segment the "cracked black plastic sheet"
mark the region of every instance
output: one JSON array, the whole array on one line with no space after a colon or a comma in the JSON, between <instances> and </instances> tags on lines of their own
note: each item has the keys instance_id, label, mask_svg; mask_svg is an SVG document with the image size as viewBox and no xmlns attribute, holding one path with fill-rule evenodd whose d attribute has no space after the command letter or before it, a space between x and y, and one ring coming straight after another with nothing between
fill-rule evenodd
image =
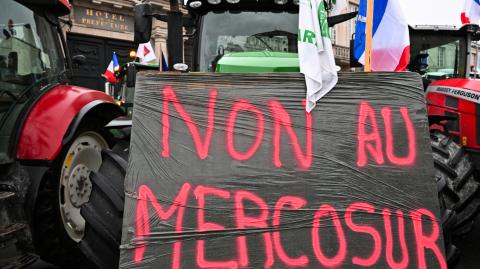
<instances>
[{"instance_id":1,"label":"cracked black plastic sheet","mask_svg":"<svg viewBox=\"0 0 480 269\"><path fill-rule=\"evenodd\" d=\"M126 182L126 198L120 267L125 268L285 268L294 267L317 268L441 268L445 266L435 178L429 138L425 101L420 76L412 73L340 73L338 85L321 100L311 114L305 114L303 99L305 94L304 79L300 74L172 74L138 73L130 154Z\"/></svg>"}]
</instances>

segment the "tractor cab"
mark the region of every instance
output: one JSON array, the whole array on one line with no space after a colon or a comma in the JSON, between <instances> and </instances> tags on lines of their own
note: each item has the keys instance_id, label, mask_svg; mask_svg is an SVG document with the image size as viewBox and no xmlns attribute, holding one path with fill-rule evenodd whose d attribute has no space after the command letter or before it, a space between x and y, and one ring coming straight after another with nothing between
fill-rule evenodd
<instances>
[{"instance_id":1,"label":"tractor cab","mask_svg":"<svg viewBox=\"0 0 480 269\"><path fill-rule=\"evenodd\" d=\"M480 128L480 101L480 80L470 78L475 76L471 64L471 42L480 40L480 29L478 24L466 24L462 26L451 25L447 26L436 26L418 25L410 29L411 45L411 58L409 69L418 72L422 75L425 89L429 118L442 118L445 123L440 126L437 121L430 127L444 131L448 131L449 136L457 143L463 146L465 150L470 153L470 157L474 162L476 168L480 169Z\"/></svg>"},{"instance_id":2,"label":"tractor cab","mask_svg":"<svg viewBox=\"0 0 480 269\"><path fill-rule=\"evenodd\" d=\"M468 78L471 71L469 67L470 59L471 42L480 39L480 34L478 25L469 24L458 28L452 25L448 26L440 26L420 25L410 26L410 39L411 59L408 68L411 71L417 72L421 74L423 78L425 87L429 85L431 82L443 79L456 78Z\"/></svg>"},{"instance_id":3,"label":"tractor cab","mask_svg":"<svg viewBox=\"0 0 480 269\"><path fill-rule=\"evenodd\" d=\"M49 86L65 79L66 65L59 38L59 28L57 16L69 13L69 2L60 1L56 4L47 4L48 1L24 1L4 0L0 12L0 164L10 160L14 138L18 129L17 122L19 118L23 116L28 105L41 95Z\"/></svg>"},{"instance_id":4,"label":"tractor cab","mask_svg":"<svg viewBox=\"0 0 480 269\"><path fill-rule=\"evenodd\" d=\"M187 1L186 5L189 11L195 18L196 31L190 43L193 51L191 59L184 59L190 63L195 71L207 72L299 72L297 49L298 11L298 1L271 0L267 1L239 1L232 0L226 1L212 0L208 1Z\"/></svg>"}]
</instances>

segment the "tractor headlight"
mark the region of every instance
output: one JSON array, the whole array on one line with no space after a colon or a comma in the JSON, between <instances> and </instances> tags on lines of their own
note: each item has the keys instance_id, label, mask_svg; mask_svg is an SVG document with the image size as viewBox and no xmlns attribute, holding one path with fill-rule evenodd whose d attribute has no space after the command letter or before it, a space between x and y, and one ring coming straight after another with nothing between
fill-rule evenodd
<instances>
[{"instance_id":1,"label":"tractor headlight","mask_svg":"<svg viewBox=\"0 0 480 269\"><path fill-rule=\"evenodd\" d=\"M209 3L213 5L219 4L221 1L222 0L208 0L208 4Z\"/></svg>"},{"instance_id":2,"label":"tractor headlight","mask_svg":"<svg viewBox=\"0 0 480 269\"><path fill-rule=\"evenodd\" d=\"M282 5L286 4L288 0L274 0L275 4Z\"/></svg>"},{"instance_id":3,"label":"tractor headlight","mask_svg":"<svg viewBox=\"0 0 480 269\"><path fill-rule=\"evenodd\" d=\"M227 2L231 4L235 4L239 3L240 0L226 0Z\"/></svg>"},{"instance_id":4,"label":"tractor headlight","mask_svg":"<svg viewBox=\"0 0 480 269\"><path fill-rule=\"evenodd\" d=\"M190 7L195 9L200 7L202 4L202 2L200 1L193 1L189 3L189 5Z\"/></svg>"}]
</instances>

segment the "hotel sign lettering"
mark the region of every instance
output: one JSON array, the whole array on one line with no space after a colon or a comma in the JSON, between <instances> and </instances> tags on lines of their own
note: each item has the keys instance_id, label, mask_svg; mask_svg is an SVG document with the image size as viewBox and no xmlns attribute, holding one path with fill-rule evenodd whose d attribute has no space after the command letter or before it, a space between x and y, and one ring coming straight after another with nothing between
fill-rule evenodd
<instances>
[{"instance_id":1,"label":"hotel sign lettering","mask_svg":"<svg viewBox=\"0 0 480 269\"><path fill-rule=\"evenodd\" d=\"M88 8L79 6L74 6L74 12L75 22L78 24L84 25L88 27L105 30L120 32L133 32L134 24L133 17L108 11L98 10L92 8Z\"/></svg>"}]
</instances>

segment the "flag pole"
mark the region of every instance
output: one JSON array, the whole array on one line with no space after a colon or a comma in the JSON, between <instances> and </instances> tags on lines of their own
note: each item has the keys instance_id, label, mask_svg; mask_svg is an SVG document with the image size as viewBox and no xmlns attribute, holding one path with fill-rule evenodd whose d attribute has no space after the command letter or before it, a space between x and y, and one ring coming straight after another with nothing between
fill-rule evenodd
<instances>
[{"instance_id":1,"label":"flag pole","mask_svg":"<svg viewBox=\"0 0 480 269\"><path fill-rule=\"evenodd\" d=\"M365 62L364 69L367 73L372 71L371 66L371 56L372 42L373 22L374 0L367 0L367 4L366 23L366 30L365 32L366 36L365 51Z\"/></svg>"}]
</instances>

